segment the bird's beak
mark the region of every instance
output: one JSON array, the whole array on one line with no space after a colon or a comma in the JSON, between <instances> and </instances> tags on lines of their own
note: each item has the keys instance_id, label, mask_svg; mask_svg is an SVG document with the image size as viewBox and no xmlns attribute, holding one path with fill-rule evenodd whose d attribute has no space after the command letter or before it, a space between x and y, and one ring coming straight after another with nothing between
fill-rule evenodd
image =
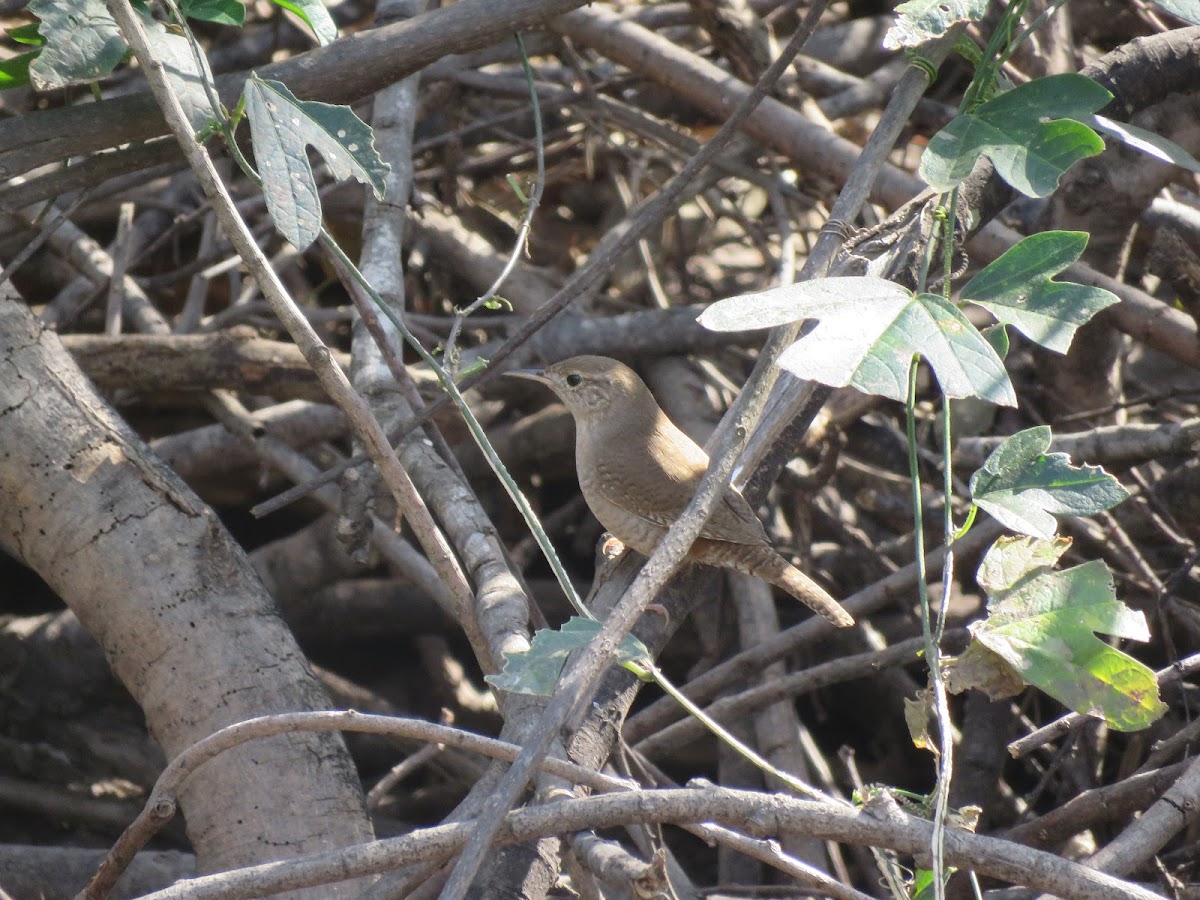
<instances>
[{"instance_id":1,"label":"bird's beak","mask_svg":"<svg viewBox=\"0 0 1200 900\"><path fill-rule=\"evenodd\" d=\"M550 379L547 375L545 369L537 368L539 369L516 369L503 373L507 376L523 378L540 382L544 384L551 384Z\"/></svg>"}]
</instances>

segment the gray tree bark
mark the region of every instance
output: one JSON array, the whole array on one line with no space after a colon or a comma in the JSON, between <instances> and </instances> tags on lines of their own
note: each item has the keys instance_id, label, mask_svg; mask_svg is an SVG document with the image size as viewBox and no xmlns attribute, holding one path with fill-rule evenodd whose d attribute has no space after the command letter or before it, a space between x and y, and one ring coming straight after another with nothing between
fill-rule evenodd
<instances>
[{"instance_id":1,"label":"gray tree bark","mask_svg":"<svg viewBox=\"0 0 1200 900\"><path fill-rule=\"evenodd\" d=\"M267 713L329 707L327 699L247 558L215 516L104 401L65 352L55 333L40 330L25 305L0 295L0 546L37 572L71 608L103 648L110 665L143 709L150 732L170 757L224 725ZM272 738L223 754L203 767L185 788L181 803L201 871L213 871L345 846L372 838L359 783L340 736L311 734ZM343 896L324 887L321 896Z\"/></svg>"}]
</instances>

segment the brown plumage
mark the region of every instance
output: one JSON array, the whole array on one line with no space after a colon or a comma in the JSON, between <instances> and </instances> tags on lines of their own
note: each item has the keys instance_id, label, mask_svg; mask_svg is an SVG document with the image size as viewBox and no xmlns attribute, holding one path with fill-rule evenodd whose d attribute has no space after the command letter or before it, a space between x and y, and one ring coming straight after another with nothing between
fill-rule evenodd
<instances>
[{"instance_id":1,"label":"brown plumage","mask_svg":"<svg viewBox=\"0 0 1200 900\"><path fill-rule=\"evenodd\" d=\"M581 355L542 369L509 373L540 381L556 392L576 421L576 460L580 484L586 502L604 527L621 542L648 556L691 500L710 462L706 453L668 419L647 387L632 369L613 359ZM687 555L692 562L734 569L777 585L838 626L851 626L854 620L829 594L772 549L763 527L745 498L730 488Z\"/></svg>"}]
</instances>

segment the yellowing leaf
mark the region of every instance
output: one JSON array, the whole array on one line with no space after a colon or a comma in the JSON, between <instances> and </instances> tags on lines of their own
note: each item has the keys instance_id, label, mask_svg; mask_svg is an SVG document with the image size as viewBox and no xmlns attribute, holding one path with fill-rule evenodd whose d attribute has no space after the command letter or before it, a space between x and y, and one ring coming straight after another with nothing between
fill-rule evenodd
<instances>
[{"instance_id":1,"label":"yellowing leaf","mask_svg":"<svg viewBox=\"0 0 1200 900\"><path fill-rule=\"evenodd\" d=\"M976 641L1001 658L1026 681L1078 712L1102 718L1115 730L1130 731L1143 729L1164 714L1166 708L1160 699L1154 671L1096 637L1096 632L1145 642L1151 636L1143 614L1130 609L1116 598L1111 575L1103 562L1093 561L1059 572L1052 567L1068 544L1062 540L1050 542L1028 537L1000 539L989 551L980 569L979 583L989 593L988 618L969 627Z\"/></svg>"}]
</instances>

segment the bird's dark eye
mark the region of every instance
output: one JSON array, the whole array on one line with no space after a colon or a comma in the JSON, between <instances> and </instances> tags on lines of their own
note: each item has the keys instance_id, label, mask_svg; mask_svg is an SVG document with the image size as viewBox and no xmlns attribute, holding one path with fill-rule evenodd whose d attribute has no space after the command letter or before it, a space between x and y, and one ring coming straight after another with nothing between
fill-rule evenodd
<instances>
[{"instance_id":1,"label":"bird's dark eye","mask_svg":"<svg viewBox=\"0 0 1200 900\"><path fill-rule=\"evenodd\" d=\"M583 381L581 374L572 371L565 379L568 386L573 387L579 386Z\"/></svg>"}]
</instances>

